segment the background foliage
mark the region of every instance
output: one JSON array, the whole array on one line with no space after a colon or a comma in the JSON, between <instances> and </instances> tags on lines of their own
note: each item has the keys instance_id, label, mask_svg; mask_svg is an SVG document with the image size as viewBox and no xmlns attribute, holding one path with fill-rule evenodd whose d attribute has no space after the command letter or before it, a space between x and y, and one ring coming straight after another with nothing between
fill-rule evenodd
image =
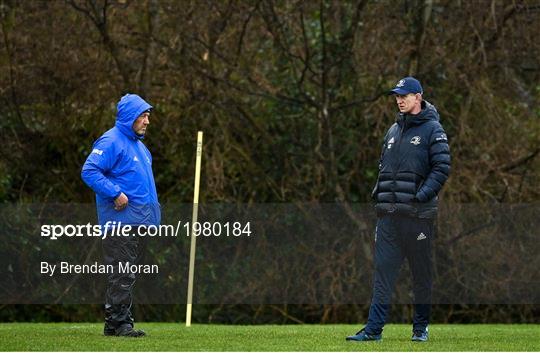
<instances>
[{"instance_id":1,"label":"background foliage","mask_svg":"<svg viewBox=\"0 0 540 353\"><path fill-rule=\"evenodd\" d=\"M2 115L0 121L0 200L5 203L93 202L93 194L81 181L78 173L95 139L114 124L115 104L124 92L138 92L156 107L145 142L153 153L157 189L162 202L191 202L195 131L205 131L202 202L260 203L277 202L317 202L366 203L375 180L382 137L395 118L395 104L384 93L405 75L415 75L424 84L425 98L437 106L449 138L453 158L452 175L440 198L445 204L472 203L484 205L539 202L540 103L540 6L533 1L446 1L440 0L364 1L199 1L115 0L17 1L1 0L0 5L0 100ZM236 308L207 308L199 319L227 321L232 317L266 321L292 320L286 309ZM316 308L300 321L338 321L349 308ZM68 319L72 309L40 307L42 317ZM488 306L477 310L457 309L499 319L505 315L492 314L503 309ZM10 307L3 318L26 318L27 307ZM150 317L168 318L160 308L149 307ZM522 307L520 313L531 319L534 307ZM77 318L85 317L88 307L75 307ZM356 308L359 319L366 308ZM296 308L298 317L306 308Z\"/></svg>"}]
</instances>

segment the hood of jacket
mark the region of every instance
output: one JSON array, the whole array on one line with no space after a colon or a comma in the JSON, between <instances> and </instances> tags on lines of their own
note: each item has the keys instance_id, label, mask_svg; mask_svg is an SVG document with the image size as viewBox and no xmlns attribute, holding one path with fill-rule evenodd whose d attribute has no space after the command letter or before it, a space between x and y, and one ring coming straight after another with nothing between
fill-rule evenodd
<instances>
[{"instance_id":1,"label":"hood of jacket","mask_svg":"<svg viewBox=\"0 0 540 353\"><path fill-rule=\"evenodd\" d=\"M423 100L421 103L421 111L416 115L400 113L398 115L398 120L397 118L398 123L404 123L412 125L418 125L430 120L439 121L439 114L437 110L434 105L433 105L427 101Z\"/></svg>"},{"instance_id":2,"label":"hood of jacket","mask_svg":"<svg viewBox=\"0 0 540 353\"><path fill-rule=\"evenodd\" d=\"M132 139L142 139L145 135L138 135L133 129L133 123L144 111L154 108L139 96L135 94L125 94L120 100L117 105L116 126L123 134Z\"/></svg>"}]
</instances>

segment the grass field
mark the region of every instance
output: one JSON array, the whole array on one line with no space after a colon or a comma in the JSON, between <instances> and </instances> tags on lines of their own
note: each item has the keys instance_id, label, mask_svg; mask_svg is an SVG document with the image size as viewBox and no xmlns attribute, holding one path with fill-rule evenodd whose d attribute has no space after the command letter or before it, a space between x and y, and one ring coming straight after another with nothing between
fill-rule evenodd
<instances>
[{"instance_id":1,"label":"grass field","mask_svg":"<svg viewBox=\"0 0 540 353\"><path fill-rule=\"evenodd\" d=\"M357 331L358 326L348 325L273 325L263 326L195 325L187 329L183 324L159 323L139 323L136 328L145 329L148 335L143 338L104 337L101 333L102 325L93 323L55 323L49 324L19 323L0 323L0 350L5 351L181 351L540 351L540 325L430 325L430 341L426 343L410 342L410 325L386 325L382 342L346 342L344 337Z\"/></svg>"}]
</instances>

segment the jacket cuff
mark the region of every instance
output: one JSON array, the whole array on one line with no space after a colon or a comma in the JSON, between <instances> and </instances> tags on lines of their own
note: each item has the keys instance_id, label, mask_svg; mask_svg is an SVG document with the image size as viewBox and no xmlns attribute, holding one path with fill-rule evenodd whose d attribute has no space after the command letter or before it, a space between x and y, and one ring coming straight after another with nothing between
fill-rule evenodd
<instances>
[{"instance_id":1,"label":"jacket cuff","mask_svg":"<svg viewBox=\"0 0 540 353\"><path fill-rule=\"evenodd\" d=\"M114 188L116 192L116 193L113 197L113 201L117 199L122 193L122 191L121 191L119 186L115 185Z\"/></svg>"},{"instance_id":2,"label":"jacket cuff","mask_svg":"<svg viewBox=\"0 0 540 353\"><path fill-rule=\"evenodd\" d=\"M425 193L422 191L420 191L415 195L414 199L418 200L417 201L422 203L427 201L427 197Z\"/></svg>"}]
</instances>

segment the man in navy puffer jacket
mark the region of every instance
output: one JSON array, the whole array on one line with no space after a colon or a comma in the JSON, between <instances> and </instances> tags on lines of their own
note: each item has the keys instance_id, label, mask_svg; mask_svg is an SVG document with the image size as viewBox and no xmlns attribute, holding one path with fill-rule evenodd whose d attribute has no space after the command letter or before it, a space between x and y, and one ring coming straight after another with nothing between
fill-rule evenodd
<instances>
[{"instance_id":1,"label":"man in navy puffer jacket","mask_svg":"<svg viewBox=\"0 0 540 353\"><path fill-rule=\"evenodd\" d=\"M428 325L431 308L432 271L431 244L434 233L434 219L437 213L438 194L449 176L450 166L450 155L447 137L439 121L439 115L435 107L422 99L423 92L420 82L412 77L406 77L398 82L396 86L391 92L395 97L400 112L397 119L386 134L380 159L378 180L372 194L375 201L378 218L375 237L375 269L373 295L367 325L355 335L347 337L347 340L358 341L380 340L389 309L396 278L405 257L408 261L413 275L413 289L415 297L415 314L413 320L413 341L428 341Z\"/></svg>"},{"instance_id":2,"label":"man in navy puffer jacket","mask_svg":"<svg viewBox=\"0 0 540 353\"><path fill-rule=\"evenodd\" d=\"M131 226L132 230L139 227L158 226L161 218L160 209L152 169L152 156L142 141L146 132L152 106L136 94L127 94L122 97L117 106L116 125L106 132L94 143L93 148L82 169L81 176L83 180L96 194L96 201L98 213L98 221L104 230L108 226ZM145 335L144 331L133 329L134 322L131 312L133 286L135 282L135 273L121 273L118 269L118 262L136 264L141 256L141 240L134 236L110 236L103 239L104 265L113 265L114 273L109 272L105 308L105 322L104 335L111 336L141 337Z\"/></svg>"}]
</instances>

